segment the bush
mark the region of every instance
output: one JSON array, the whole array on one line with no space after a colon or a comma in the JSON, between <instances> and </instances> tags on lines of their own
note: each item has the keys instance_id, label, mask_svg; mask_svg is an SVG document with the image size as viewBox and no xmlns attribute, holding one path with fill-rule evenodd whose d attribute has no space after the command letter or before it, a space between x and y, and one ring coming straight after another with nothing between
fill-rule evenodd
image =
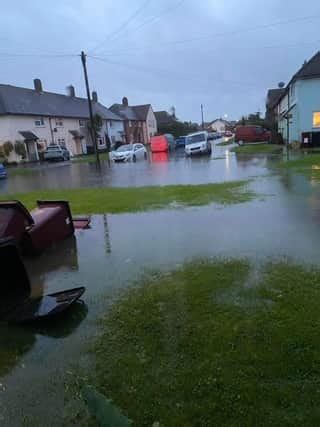
<instances>
[{"instance_id":1,"label":"bush","mask_svg":"<svg viewBox=\"0 0 320 427\"><path fill-rule=\"evenodd\" d=\"M25 159L27 154L26 152L26 148L24 143L20 141L16 141L15 143L14 150L15 148L15 153L21 157L23 159Z\"/></svg>"},{"instance_id":2,"label":"bush","mask_svg":"<svg viewBox=\"0 0 320 427\"><path fill-rule=\"evenodd\" d=\"M5 156L5 157L9 157L10 153L13 151L14 147L11 141L9 141L5 142L2 146L2 149Z\"/></svg>"}]
</instances>

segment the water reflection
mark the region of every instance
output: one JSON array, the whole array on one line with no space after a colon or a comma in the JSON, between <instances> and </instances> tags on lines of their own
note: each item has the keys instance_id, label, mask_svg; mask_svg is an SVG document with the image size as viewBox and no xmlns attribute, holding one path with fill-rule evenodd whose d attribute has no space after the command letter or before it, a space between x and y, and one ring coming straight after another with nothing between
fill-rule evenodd
<instances>
[{"instance_id":1,"label":"water reflection","mask_svg":"<svg viewBox=\"0 0 320 427\"><path fill-rule=\"evenodd\" d=\"M67 337L75 332L86 317L88 312L87 305L82 302L77 302L64 313L55 319L39 322L25 326L0 325L0 378L7 374L17 365L21 363L21 359L31 350L39 338L39 336L43 336L54 339L62 339Z\"/></svg>"}]
</instances>

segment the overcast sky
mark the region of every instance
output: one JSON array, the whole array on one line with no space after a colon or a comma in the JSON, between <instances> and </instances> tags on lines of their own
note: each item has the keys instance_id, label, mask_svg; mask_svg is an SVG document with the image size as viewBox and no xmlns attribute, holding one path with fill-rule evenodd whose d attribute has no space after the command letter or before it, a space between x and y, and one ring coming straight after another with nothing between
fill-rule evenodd
<instances>
[{"instance_id":1,"label":"overcast sky","mask_svg":"<svg viewBox=\"0 0 320 427\"><path fill-rule=\"evenodd\" d=\"M74 84L78 96L85 94L80 58L76 56L57 57L40 55L77 55L83 50L97 59L88 57L88 68L91 88L98 92L99 100L107 106L120 101L126 95L131 105L151 103L155 110L167 110L174 104L178 118L200 122L200 104L203 102L206 122L226 115L230 120L260 109L263 113L267 88L276 87L280 81L287 82L295 71L320 48L320 0L293 0L289 2L276 0L100 0L56 0L52 2L40 0L11 0L1 4L0 31L0 82L25 87L33 87L33 77L41 78L45 90L64 93L67 85Z\"/></svg>"}]
</instances>

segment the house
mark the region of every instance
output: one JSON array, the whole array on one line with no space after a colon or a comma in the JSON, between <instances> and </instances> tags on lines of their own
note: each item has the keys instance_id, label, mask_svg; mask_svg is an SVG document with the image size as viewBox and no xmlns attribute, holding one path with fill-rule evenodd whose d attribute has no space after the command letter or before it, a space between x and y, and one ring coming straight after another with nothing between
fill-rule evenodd
<instances>
[{"instance_id":1,"label":"house","mask_svg":"<svg viewBox=\"0 0 320 427\"><path fill-rule=\"evenodd\" d=\"M127 143L139 142L145 144L150 143L150 138L157 133L157 121L154 113L151 104L129 106L128 98L124 97L121 104L114 104L108 109L112 112L124 120L125 134L125 138Z\"/></svg>"},{"instance_id":2,"label":"house","mask_svg":"<svg viewBox=\"0 0 320 427\"><path fill-rule=\"evenodd\" d=\"M230 126L229 122L221 118L219 118L209 123L207 127L208 131L213 132L223 133L227 130L228 130Z\"/></svg>"},{"instance_id":3,"label":"house","mask_svg":"<svg viewBox=\"0 0 320 427\"><path fill-rule=\"evenodd\" d=\"M267 94L266 105L265 122L272 133L272 140L276 142L277 140L278 129L276 113L275 112L275 107L285 92L285 88L280 87L276 89L270 89Z\"/></svg>"},{"instance_id":4,"label":"house","mask_svg":"<svg viewBox=\"0 0 320 427\"><path fill-rule=\"evenodd\" d=\"M306 144L310 146L320 146L320 52L317 52L309 61L305 62L299 70L293 76L273 106L273 113L278 125L278 130L281 134L284 140L290 143L295 142Z\"/></svg>"},{"instance_id":5,"label":"house","mask_svg":"<svg viewBox=\"0 0 320 427\"><path fill-rule=\"evenodd\" d=\"M89 116L87 99L76 97L74 87L70 86L67 95L43 91L41 80L34 79L34 89L23 88L4 84L0 84L0 150L5 153L9 162L25 160L30 161L36 161L40 159L40 153L46 149L49 144L58 144L66 146L72 155L85 154L93 145L88 130L88 122ZM110 111L98 101L97 93L93 93L93 113L102 116L102 126L99 133L98 142L99 149L106 149L106 136L108 135L111 141L123 140L124 130L123 119Z\"/></svg>"}]
</instances>

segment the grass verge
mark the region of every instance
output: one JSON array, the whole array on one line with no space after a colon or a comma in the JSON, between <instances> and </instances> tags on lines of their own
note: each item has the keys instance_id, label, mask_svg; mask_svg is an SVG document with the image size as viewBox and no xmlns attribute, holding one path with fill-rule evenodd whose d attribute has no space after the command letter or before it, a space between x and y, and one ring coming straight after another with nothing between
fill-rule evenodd
<instances>
[{"instance_id":1,"label":"grass verge","mask_svg":"<svg viewBox=\"0 0 320 427\"><path fill-rule=\"evenodd\" d=\"M89 380L100 391L122 409L125 414L134 421L134 426L150 426L157 422L159 426L224 425L318 425L320 414L318 399L320 383L320 347L319 324L320 270L307 268L287 263L271 263L265 266L260 275L251 274L249 263L245 260L210 260L190 263L175 271L146 278L141 284L123 294L100 324L101 334L97 339L93 349L96 360L96 369Z\"/></svg>"},{"instance_id":2,"label":"grass verge","mask_svg":"<svg viewBox=\"0 0 320 427\"><path fill-rule=\"evenodd\" d=\"M205 205L210 203L227 204L240 203L249 201L256 197L256 194L248 188L248 181L236 181L222 183L199 185L184 185L128 188L88 188L56 190L39 190L27 193L13 194L1 196L0 200L11 199L19 200L30 209L34 207L37 199L47 200L69 200L73 214L91 214L132 212L164 208L173 204L177 204L183 206L190 206Z\"/></svg>"},{"instance_id":3,"label":"grass verge","mask_svg":"<svg viewBox=\"0 0 320 427\"><path fill-rule=\"evenodd\" d=\"M278 154L282 153L283 149L282 146L281 146L274 144L246 144L248 145L243 145L232 148L230 151L241 154L260 154L258 153L267 154Z\"/></svg>"},{"instance_id":4,"label":"grass verge","mask_svg":"<svg viewBox=\"0 0 320 427\"><path fill-rule=\"evenodd\" d=\"M228 139L227 139L222 142L216 144L216 146L226 146L230 145L234 143L234 138L230 138Z\"/></svg>"},{"instance_id":5,"label":"grass verge","mask_svg":"<svg viewBox=\"0 0 320 427\"><path fill-rule=\"evenodd\" d=\"M83 155L74 157L72 160L73 163L94 163L96 162L96 158L95 154L91 154L89 155ZM109 154L108 152L104 152L99 154L100 160L103 161L109 160Z\"/></svg>"},{"instance_id":6,"label":"grass verge","mask_svg":"<svg viewBox=\"0 0 320 427\"><path fill-rule=\"evenodd\" d=\"M37 170L30 168L22 168L16 167L14 168L7 168L7 172L9 177L18 176L28 176L33 175L37 173Z\"/></svg>"},{"instance_id":7,"label":"grass verge","mask_svg":"<svg viewBox=\"0 0 320 427\"><path fill-rule=\"evenodd\" d=\"M311 154L311 153L301 158L287 161L283 161L280 165L280 167L290 169L296 172L301 173L315 180L320 180L320 154Z\"/></svg>"}]
</instances>

